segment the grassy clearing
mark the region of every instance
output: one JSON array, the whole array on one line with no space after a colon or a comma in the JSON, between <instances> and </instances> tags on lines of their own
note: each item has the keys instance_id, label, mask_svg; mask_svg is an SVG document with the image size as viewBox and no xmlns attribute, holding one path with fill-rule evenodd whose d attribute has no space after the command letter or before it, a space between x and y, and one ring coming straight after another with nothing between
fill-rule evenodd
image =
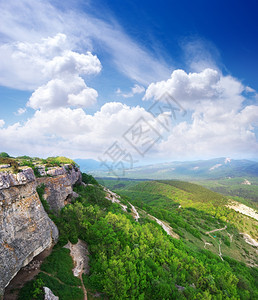
<instances>
[{"instance_id":1,"label":"grassy clearing","mask_svg":"<svg viewBox=\"0 0 258 300\"><path fill-rule=\"evenodd\" d=\"M81 282L79 278L73 276L72 267L73 269L73 263L72 259L70 255L70 250L65 248L59 248L53 250L51 254L45 260L41 266L42 273L41 271L33 280L26 283L19 293L18 300L44 299L42 287L46 286L50 288L54 294L58 296L60 300L69 300L73 299L75 300L79 300L83 299L83 292L81 288L79 288Z\"/></svg>"},{"instance_id":2,"label":"grassy clearing","mask_svg":"<svg viewBox=\"0 0 258 300\"><path fill-rule=\"evenodd\" d=\"M60 248L58 249L54 249L51 254L51 255L47 257L41 266L41 270L53 275L53 276L57 278L64 283L69 285L72 286L77 286L81 285L81 283L80 279L74 276L72 271L73 265L73 261L70 255L70 250L65 248Z\"/></svg>"}]
</instances>

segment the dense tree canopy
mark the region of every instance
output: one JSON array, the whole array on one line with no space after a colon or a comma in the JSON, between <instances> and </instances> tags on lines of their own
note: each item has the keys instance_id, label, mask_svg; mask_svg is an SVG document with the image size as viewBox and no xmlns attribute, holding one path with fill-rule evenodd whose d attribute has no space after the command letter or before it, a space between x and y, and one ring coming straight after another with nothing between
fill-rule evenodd
<instances>
[{"instance_id":1,"label":"dense tree canopy","mask_svg":"<svg viewBox=\"0 0 258 300\"><path fill-rule=\"evenodd\" d=\"M195 251L189 247L181 240L174 239L166 234L160 226L150 219L142 217L139 222L135 221L131 215L121 210L119 205L106 199L101 186L97 185L84 187L78 186L75 191L81 195L72 203L64 207L59 216L54 216L49 212L59 228L60 234L59 244L55 248L60 249L69 240L74 243L81 239L88 243L90 255L90 273L82 277L88 290L102 292L110 299L203 299L258 299L258 294L256 284L257 270L227 257L222 261L218 256L205 249ZM62 274L58 271L63 265L55 262L61 255L56 255L54 260L50 258L43 266L43 270L53 273L66 284L74 284L72 279L68 281L62 278ZM50 279L41 275L40 279L46 284ZM176 218L176 214L168 214L167 218ZM63 297L57 287L56 290L63 300L68 298ZM184 222L180 215L178 220L173 222ZM50 285L55 292L55 286L51 280ZM65 253L62 249L62 257L66 262ZM59 268L53 271L52 263ZM164 209L162 217L166 216ZM191 218L191 210L188 214ZM209 217L203 213L203 217ZM76 299L80 299L79 293Z\"/></svg>"}]
</instances>

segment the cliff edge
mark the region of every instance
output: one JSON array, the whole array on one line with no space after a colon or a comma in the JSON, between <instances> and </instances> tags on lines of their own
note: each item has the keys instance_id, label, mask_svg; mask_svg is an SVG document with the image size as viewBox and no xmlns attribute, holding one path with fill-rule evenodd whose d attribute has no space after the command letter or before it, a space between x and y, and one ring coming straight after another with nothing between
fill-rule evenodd
<instances>
[{"instance_id":1,"label":"cliff edge","mask_svg":"<svg viewBox=\"0 0 258 300\"><path fill-rule=\"evenodd\" d=\"M37 186L43 184L45 185L45 192L44 197L48 202L52 209L57 210L63 207L69 199L74 196L72 186L81 181L81 174L79 169L71 165L64 165L66 166L53 168L47 171L47 177L36 178L31 168L23 168L20 173L14 174L4 172L0 173L0 299L4 292L4 288L8 285L10 281L22 267L26 265L37 255L50 246L58 239L58 229L46 213L42 205L36 190Z\"/></svg>"}]
</instances>

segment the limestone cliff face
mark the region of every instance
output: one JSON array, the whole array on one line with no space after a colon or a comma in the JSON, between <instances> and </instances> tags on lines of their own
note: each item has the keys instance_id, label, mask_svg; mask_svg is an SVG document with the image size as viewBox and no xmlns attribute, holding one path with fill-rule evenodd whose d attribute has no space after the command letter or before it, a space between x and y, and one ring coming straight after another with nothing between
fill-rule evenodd
<instances>
[{"instance_id":1,"label":"limestone cliff face","mask_svg":"<svg viewBox=\"0 0 258 300\"><path fill-rule=\"evenodd\" d=\"M77 195L74 193L72 188L75 183L81 183L81 179L82 175L79 169L70 165L65 165L65 166L48 170L47 174L53 177L42 177L37 179L38 185L45 184L45 193L43 196L45 200L49 203L51 209L55 211L59 210L63 207L74 197Z\"/></svg>"},{"instance_id":2,"label":"limestone cliff face","mask_svg":"<svg viewBox=\"0 0 258 300\"><path fill-rule=\"evenodd\" d=\"M40 184L44 183L46 187L45 192L45 198L53 209L57 210L64 206L69 197L74 197L72 187L76 183L81 181L81 175L80 170L69 165L59 168L53 168L47 172L50 177L35 178L32 168L28 168L17 174L0 173L0 299L3 294L4 289L19 270L45 249L51 246L53 242L58 239L58 230L54 223L50 220L43 207L36 191L36 187Z\"/></svg>"}]
</instances>

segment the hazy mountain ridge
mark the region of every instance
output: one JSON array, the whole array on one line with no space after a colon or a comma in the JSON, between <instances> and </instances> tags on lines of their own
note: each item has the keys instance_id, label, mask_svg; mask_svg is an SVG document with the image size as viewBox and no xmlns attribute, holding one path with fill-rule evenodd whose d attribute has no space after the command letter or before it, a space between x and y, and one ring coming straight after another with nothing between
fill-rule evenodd
<instances>
[{"instance_id":1,"label":"hazy mountain ridge","mask_svg":"<svg viewBox=\"0 0 258 300\"><path fill-rule=\"evenodd\" d=\"M216 159L179 162L178 161L172 162L153 164L145 166L136 167L132 169L126 169L124 177L138 179L142 178L147 179L183 179L187 180L210 179L233 177L258 177L258 162L244 159L238 160L227 158L214 158ZM111 176L105 166L101 166L100 161L77 159L76 161L84 172L88 172L96 176L103 177Z\"/></svg>"}]
</instances>

